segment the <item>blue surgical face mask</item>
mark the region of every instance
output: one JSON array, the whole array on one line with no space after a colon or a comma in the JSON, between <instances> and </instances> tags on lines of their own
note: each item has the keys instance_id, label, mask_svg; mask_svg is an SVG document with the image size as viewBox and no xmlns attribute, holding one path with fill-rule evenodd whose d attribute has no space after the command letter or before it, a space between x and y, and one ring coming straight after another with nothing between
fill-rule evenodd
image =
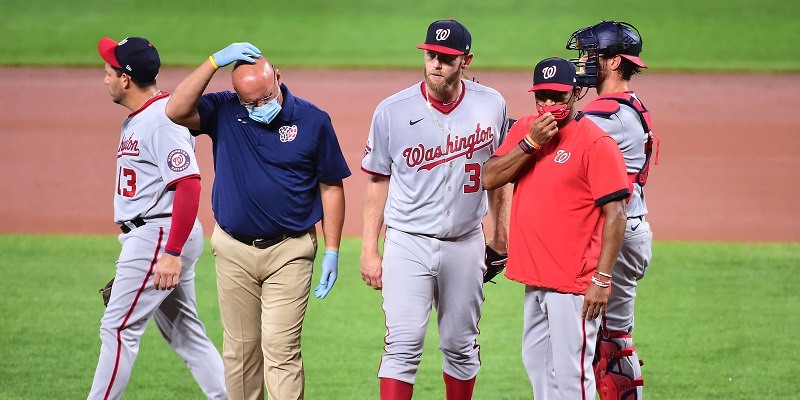
<instances>
[{"instance_id":1,"label":"blue surgical face mask","mask_svg":"<svg viewBox=\"0 0 800 400\"><path fill-rule=\"evenodd\" d=\"M278 102L277 96L262 106L258 107L251 108L247 108L249 116L252 120L262 123L267 124L271 123L281 110L281 106Z\"/></svg>"}]
</instances>

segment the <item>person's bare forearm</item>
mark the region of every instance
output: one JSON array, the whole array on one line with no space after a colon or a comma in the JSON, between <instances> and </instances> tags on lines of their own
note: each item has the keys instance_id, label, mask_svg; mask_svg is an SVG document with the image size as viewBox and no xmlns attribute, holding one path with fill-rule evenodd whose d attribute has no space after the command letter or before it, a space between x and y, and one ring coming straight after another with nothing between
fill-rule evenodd
<instances>
[{"instance_id":1,"label":"person's bare forearm","mask_svg":"<svg viewBox=\"0 0 800 400\"><path fill-rule=\"evenodd\" d=\"M367 185L364 207L362 235L362 246L360 260L360 270L362 278L365 283L376 290L382 289L382 258L379 252L378 245L378 240L384 221L384 210L388 197L389 177L377 176L370 176Z\"/></svg>"},{"instance_id":2,"label":"person's bare forearm","mask_svg":"<svg viewBox=\"0 0 800 400\"><path fill-rule=\"evenodd\" d=\"M374 252L378 253L378 240L384 221L384 210L388 196L389 178L370 176L367 185L364 207L362 237L362 251Z\"/></svg>"},{"instance_id":3,"label":"person's bare forearm","mask_svg":"<svg viewBox=\"0 0 800 400\"><path fill-rule=\"evenodd\" d=\"M489 200L489 210L493 225L493 233L490 243L492 248L499 253L503 254L507 253L508 241L508 235L510 216L512 189L512 184L507 184L494 190L488 192Z\"/></svg>"},{"instance_id":4,"label":"person's bare forearm","mask_svg":"<svg viewBox=\"0 0 800 400\"><path fill-rule=\"evenodd\" d=\"M618 200L603 205L602 209L605 220L602 231L601 242L601 249L597 266L595 271L609 276L612 274L613 268L620 250L625 230L626 222L626 217L624 204L624 200Z\"/></svg>"},{"instance_id":5,"label":"person's bare forearm","mask_svg":"<svg viewBox=\"0 0 800 400\"><path fill-rule=\"evenodd\" d=\"M532 160L533 156L525 153L519 147L515 147L505 155L492 157L483 164L482 185L487 190L494 190L512 181L523 166Z\"/></svg>"},{"instance_id":6,"label":"person's bare forearm","mask_svg":"<svg viewBox=\"0 0 800 400\"><path fill-rule=\"evenodd\" d=\"M216 70L207 58L202 64L182 81L178 85L173 92L166 107L166 114L173 122L191 129L200 129L200 120L197 108L202 95L213 76Z\"/></svg>"},{"instance_id":7,"label":"person's bare forearm","mask_svg":"<svg viewBox=\"0 0 800 400\"><path fill-rule=\"evenodd\" d=\"M320 183L320 192L323 210L322 227L326 250L339 251L340 244L345 215L345 199L343 187L343 183L341 180L333 183Z\"/></svg>"}]
</instances>

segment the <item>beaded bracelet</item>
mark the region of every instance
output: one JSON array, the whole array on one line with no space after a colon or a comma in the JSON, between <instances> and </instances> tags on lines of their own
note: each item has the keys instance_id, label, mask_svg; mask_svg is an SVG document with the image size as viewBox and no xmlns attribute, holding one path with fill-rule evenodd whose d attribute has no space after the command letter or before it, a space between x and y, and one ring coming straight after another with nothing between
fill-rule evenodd
<instances>
[{"instance_id":1,"label":"beaded bracelet","mask_svg":"<svg viewBox=\"0 0 800 400\"><path fill-rule=\"evenodd\" d=\"M608 274L598 271L595 272L600 275L608 278L612 278L612 275L610 274Z\"/></svg>"},{"instance_id":2,"label":"beaded bracelet","mask_svg":"<svg viewBox=\"0 0 800 400\"><path fill-rule=\"evenodd\" d=\"M602 288L606 288L610 287L611 282L609 281L604 282L594 277L592 277L591 280L592 283Z\"/></svg>"}]
</instances>

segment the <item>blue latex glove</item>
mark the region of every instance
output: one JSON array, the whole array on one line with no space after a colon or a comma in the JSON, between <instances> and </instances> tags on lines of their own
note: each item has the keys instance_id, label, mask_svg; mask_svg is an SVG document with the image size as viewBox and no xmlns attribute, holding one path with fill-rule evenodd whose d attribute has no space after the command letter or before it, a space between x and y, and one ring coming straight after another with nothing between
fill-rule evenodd
<instances>
[{"instance_id":1,"label":"blue latex glove","mask_svg":"<svg viewBox=\"0 0 800 400\"><path fill-rule=\"evenodd\" d=\"M234 43L219 51L213 54L214 60L219 68L221 68L239 60L251 63L254 63L253 58L258 56L262 53L259 49L250 43L243 42L241 43Z\"/></svg>"},{"instance_id":2,"label":"blue latex glove","mask_svg":"<svg viewBox=\"0 0 800 400\"><path fill-rule=\"evenodd\" d=\"M315 297L324 299L333 287L338 275L338 253L335 251L329 250L324 253L324 257L322 263L322 274L319 285L314 289L315 293Z\"/></svg>"}]
</instances>

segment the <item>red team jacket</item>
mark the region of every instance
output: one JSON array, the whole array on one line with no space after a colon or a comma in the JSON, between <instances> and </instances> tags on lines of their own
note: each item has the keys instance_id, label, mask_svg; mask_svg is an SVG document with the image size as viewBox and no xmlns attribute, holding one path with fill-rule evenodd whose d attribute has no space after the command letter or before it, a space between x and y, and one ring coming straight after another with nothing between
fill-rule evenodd
<instances>
[{"instance_id":1,"label":"red team jacket","mask_svg":"<svg viewBox=\"0 0 800 400\"><path fill-rule=\"evenodd\" d=\"M630 194L628 180L622 155L614 140L586 117L568 124L534 154L535 160L526 165L516 176L512 203L509 239L509 254L506 275L509 279L540 288L547 288L566 293L584 294L596 269L600 253L603 222L601 206L611 201L627 198ZM505 141L493 156L500 156L509 152L528 132L537 115L527 115L513 125Z\"/></svg>"}]
</instances>

